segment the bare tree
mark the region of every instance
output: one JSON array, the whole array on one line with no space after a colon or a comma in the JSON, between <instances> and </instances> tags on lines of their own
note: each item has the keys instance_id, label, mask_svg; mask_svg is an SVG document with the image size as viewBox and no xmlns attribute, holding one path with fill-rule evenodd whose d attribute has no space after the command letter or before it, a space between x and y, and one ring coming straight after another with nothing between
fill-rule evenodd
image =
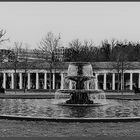
<instances>
[{"instance_id":1,"label":"bare tree","mask_svg":"<svg viewBox=\"0 0 140 140\"><path fill-rule=\"evenodd\" d=\"M127 60L127 55L124 50L126 46L127 45L120 44L120 48L121 47L117 53L116 56L116 60L114 64L113 62L113 70L114 68L117 72L117 76L118 84L117 90L119 91L120 85L121 83L121 90L123 94L124 86L124 75L125 69L126 71L129 67L129 64ZM120 76L121 73L121 78Z\"/></svg>"},{"instance_id":2,"label":"bare tree","mask_svg":"<svg viewBox=\"0 0 140 140\"><path fill-rule=\"evenodd\" d=\"M13 61L11 63L14 70L14 89L16 93L17 85L17 74L18 64L19 60L18 60L20 52L21 52L22 43L20 42L14 42L14 46L15 47L11 48L12 53L13 51L14 53Z\"/></svg>"},{"instance_id":3,"label":"bare tree","mask_svg":"<svg viewBox=\"0 0 140 140\"><path fill-rule=\"evenodd\" d=\"M70 57L71 61L80 61L80 56L79 58L80 55L82 44L81 40L80 42L79 39L76 39L74 40L69 43L70 49L68 52L68 54Z\"/></svg>"},{"instance_id":4,"label":"bare tree","mask_svg":"<svg viewBox=\"0 0 140 140\"><path fill-rule=\"evenodd\" d=\"M83 55L82 59L83 57L82 61L90 62L94 62L97 61L98 57L97 59L98 55L98 48L94 46L94 43L91 39L90 41L86 40L83 42L81 54L82 57Z\"/></svg>"},{"instance_id":5,"label":"bare tree","mask_svg":"<svg viewBox=\"0 0 140 140\"><path fill-rule=\"evenodd\" d=\"M9 41L9 40L10 39L5 37L7 32L5 31L7 30L0 29L0 44L1 46L4 42ZM0 50L0 60L1 64L6 58L7 60L8 54L9 56L9 53L5 54L3 54ZM8 52L8 51L7 50L7 52ZM9 52L10 52L10 51L9 50Z\"/></svg>"},{"instance_id":6,"label":"bare tree","mask_svg":"<svg viewBox=\"0 0 140 140\"><path fill-rule=\"evenodd\" d=\"M72 41L69 44L69 48L66 49L66 52L64 56L66 61L89 61L91 62L95 60L95 53L97 53L97 50L95 46L94 48L93 42L92 40L88 41L89 40L84 40L84 42L79 41L79 39L76 39Z\"/></svg>"},{"instance_id":7,"label":"bare tree","mask_svg":"<svg viewBox=\"0 0 140 140\"><path fill-rule=\"evenodd\" d=\"M40 60L44 62L48 62L49 63L50 75L49 84L50 82L49 90L53 89L52 88L51 86L52 76L52 71L53 63L54 63L56 59L55 57L55 53L56 49L60 46L60 34L57 36L55 36L52 32L48 32L45 38L42 39L38 45L38 49L35 49L34 52Z\"/></svg>"},{"instance_id":8,"label":"bare tree","mask_svg":"<svg viewBox=\"0 0 140 140\"><path fill-rule=\"evenodd\" d=\"M9 41L9 38L5 38L6 32L6 30L1 29L0 32L0 44L6 41Z\"/></svg>"},{"instance_id":9,"label":"bare tree","mask_svg":"<svg viewBox=\"0 0 140 140\"><path fill-rule=\"evenodd\" d=\"M21 54L22 60L21 61L23 62L19 63L23 66L24 71L23 82L24 94L26 92L27 86L27 78L28 64L28 49L26 46L26 48L21 50Z\"/></svg>"},{"instance_id":10,"label":"bare tree","mask_svg":"<svg viewBox=\"0 0 140 140\"><path fill-rule=\"evenodd\" d=\"M80 50L81 46L82 46L82 42L78 39L74 39L76 40L71 41L69 44L70 47L75 48L75 50ZM87 44L87 42L84 43Z\"/></svg>"},{"instance_id":11,"label":"bare tree","mask_svg":"<svg viewBox=\"0 0 140 140\"><path fill-rule=\"evenodd\" d=\"M27 73L30 68L36 63L36 60L30 60L30 58L28 58L33 56L30 56L34 53L32 51L28 49L28 45L26 43L25 48L20 48L20 68L21 66L24 71L23 75L24 73L23 78L23 84L24 94L26 92L27 88Z\"/></svg>"}]
</instances>

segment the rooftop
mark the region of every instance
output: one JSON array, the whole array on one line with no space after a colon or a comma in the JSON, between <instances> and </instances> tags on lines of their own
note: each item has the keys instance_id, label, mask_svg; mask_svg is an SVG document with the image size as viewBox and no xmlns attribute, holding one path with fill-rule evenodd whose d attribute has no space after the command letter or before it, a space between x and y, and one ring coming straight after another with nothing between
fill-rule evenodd
<instances>
[{"instance_id":1,"label":"rooftop","mask_svg":"<svg viewBox=\"0 0 140 140\"><path fill-rule=\"evenodd\" d=\"M50 68L50 64L48 62L34 61L32 62L28 62L28 64L27 64L24 62L18 62L17 64L17 68L20 69L25 69L25 67L32 69L48 69ZM93 69L113 69L115 64L115 62L91 62ZM57 69L68 69L68 66L70 62L54 62L52 68ZM127 63L128 68L126 69L140 69L140 62L127 62ZM12 62L4 62L6 63L1 63L0 66L1 69L13 69L14 67L14 63Z\"/></svg>"}]
</instances>

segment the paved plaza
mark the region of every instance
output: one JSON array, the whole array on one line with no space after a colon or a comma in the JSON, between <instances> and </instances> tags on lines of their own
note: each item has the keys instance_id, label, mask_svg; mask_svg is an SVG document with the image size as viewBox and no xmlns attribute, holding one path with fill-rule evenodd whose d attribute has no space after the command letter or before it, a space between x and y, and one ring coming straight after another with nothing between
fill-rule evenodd
<instances>
[{"instance_id":1,"label":"paved plaza","mask_svg":"<svg viewBox=\"0 0 140 140\"><path fill-rule=\"evenodd\" d=\"M52 137L64 137L77 136L82 137L80 136L93 137L98 137L103 136L114 137L127 136L131 137L136 136L140 136L140 122L136 122L120 123L78 123L62 123L50 122L42 121L38 122L32 121L26 121L6 120L0 120L0 136L3 137L24 137L43 137L47 136Z\"/></svg>"}]
</instances>

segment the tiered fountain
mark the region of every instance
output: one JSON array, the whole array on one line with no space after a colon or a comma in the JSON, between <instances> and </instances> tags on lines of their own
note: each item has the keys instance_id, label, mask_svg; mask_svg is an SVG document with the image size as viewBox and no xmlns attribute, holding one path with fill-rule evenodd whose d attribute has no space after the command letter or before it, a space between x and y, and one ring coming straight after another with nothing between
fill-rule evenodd
<instances>
[{"instance_id":1,"label":"tiered fountain","mask_svg":"<svg viewBox=\"0 0 140 140\"><path fill-rule=\"evenodd\" d=\"M95 82L93 80L96 78L93 76L93 72L91 64L88 62L73 62L69 64L67 76L64 78L70 80L74 82L75 82L75 89L62 89L57 91L56 94L56 98L58 102L61 96L62 98L62 95L69 94L69 99L65 100L60 100L64 102L59 103L57 102L59 105L72 106L97 106L104 105L106 102L105 94L103 91L99 90L91 89L87 88L88 81L90 81L92 80L91 84L94 85L95 85ZM96 86L91 86L94 87Z\"/></svg>"},{"instance_id":2,"label":"tiered fountain","mask_svg":"<svg viewBox=\"0 0 140 140\"><path fill-rule=\"evenodd\" d=\"M25 120L29 120L33 121L33 120L62 121L67 122L76 121L96 122L129 121L140 121L140 101L136 101L132 100L128 101L110 99L106 101L105 94L102 90L97 90L97 85L95 81L97 79L93 76L93 72L91 64L86 62L77 62L69 64L67 76L65 77L65 81L70 81L76 85L68 90L64 84L64 87L66 88L58 90L55 94L55 99L4 99L0 99L0 119L10 119Z\"/></svg>"}]
</instances>

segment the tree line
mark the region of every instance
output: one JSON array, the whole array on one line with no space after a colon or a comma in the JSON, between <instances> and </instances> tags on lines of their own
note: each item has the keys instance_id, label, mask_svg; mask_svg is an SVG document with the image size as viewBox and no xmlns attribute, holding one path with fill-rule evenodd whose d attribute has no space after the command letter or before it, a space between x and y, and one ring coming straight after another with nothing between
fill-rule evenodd
<instances>
[{"instance_id":1,"label":"tree line","mask_svg":"<svg viewBox=\"0 0 140 140\"><path fill-rule=\"evenodd\" d=\"M66 62L77 61L98 62L109 62L107 61L116 62L119 58L119 60L132 61L140 61L140 43L138 42L126 41L128 40L120 41L116 39L102 41L100 45L96 46L92 40L89 41L89 40L80 41L79 39L75 39L68 43L69 44L65 47L64 58L63 60ZM50 63L53 61L53 62L57 62L60 61L56 58L55 57L55 52L57 48L62 47L60 34L58 35L53 34L55 33L50 32L49 31L43 39L37 44L37 48L33 50L34 54L41 60L44 60ZM17 48L23 49L25 52L25 47L26 49L29 47L25 46L22 42L15 42L13 46L8 49L11 50L17 51ZM1 31L0 29L0 44L2 44L4 42L9 41L9 38L5 38L6 33L7 32L2 29ZM1 55L0 55L1 57L3 56ZM2 59L2 58L0 59L1 61Z\"/></svg>"},{"instance_id":2,"label":"tree line","mask_svg":"<svg viewBox=\"0 0 140 140\"><path fill-rule=\"evenodd\" d=\"M135 61L140 61L140 43L138 42L125 41L121 41L114 39L110 40L112 41L106 40L102 41L101 45L97 46L94 45L93 41L83 41L83 42L78 39L75 39L69 43L69 48L66 49L64 57L65 57L65 61L69 61L67 62L74 61L79 61L96 62L106 62L111 61L109 62L123 61L130 61L128 62Z\"/></svg>"}]
</instances>

